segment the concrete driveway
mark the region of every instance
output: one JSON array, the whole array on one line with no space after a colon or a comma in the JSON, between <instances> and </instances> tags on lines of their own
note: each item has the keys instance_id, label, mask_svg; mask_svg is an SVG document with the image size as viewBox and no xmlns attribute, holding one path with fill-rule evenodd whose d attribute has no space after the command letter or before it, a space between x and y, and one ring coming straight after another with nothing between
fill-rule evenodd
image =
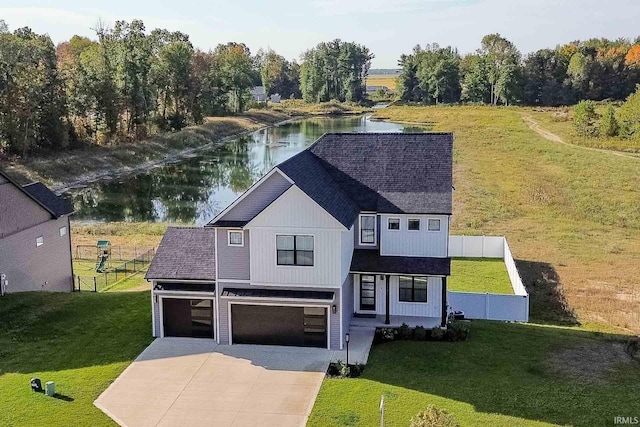
<instances>
[{"instance_id":1,"label":"concrete driveway","mask_svg":"<svg viewBox=\"0 0 640 427\"><path fill-rule=\"evenodd\" d=\"M114 382L94 403L99 408L121 425L130 427L155 426L276 426L281 427L304 426L313 405L331 357L331 352L325 349L245 345L219 346L210 340L201 339L163 338L154 341Z\"/></svg>"}]
</instances>

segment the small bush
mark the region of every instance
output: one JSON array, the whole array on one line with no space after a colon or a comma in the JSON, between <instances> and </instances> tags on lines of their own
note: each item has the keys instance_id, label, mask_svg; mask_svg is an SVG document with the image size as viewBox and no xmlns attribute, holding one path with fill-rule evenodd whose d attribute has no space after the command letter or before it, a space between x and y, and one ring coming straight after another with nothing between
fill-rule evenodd
<instances>
[{"instance_id":1,"label":"small bush","mask_svg":"<svg viewBox=\"0 0 640 427\"><path fill-rule=\"evenodd\" d=\"M331 377L338 378L356 378L360 376L364 370L365 365L359 363L353 364L348 365L340 360L330 363L327 371L327 375Z\"/></svg>"},{"instance_id":2,"label":"small bush","mask_svg":"<svg viewBox=\"0 0 640 427\"><path fill-rule=\"evenodd\" d=\"M573 126L575 134L582 137L593 137L597 136L598 129L596 123L598 116L595 110L595 105L593 101L580 101L574 108L574 115Z\"/></svg>"},{"instance_id":3,"label":"small bush","mask_svg":"<svg viewBox=\"0 0 640 427\"><path fill-rule=\"evenodd\" d=\"M435 327L437 328L433 328L430 333L430 337L434 340L441 340L444 338L445 334L445 330L439 327Z\"/></svg>"},{"instance_id":4,"label":"small bush","mask_svg":"<svg viewBox=\"0 0 640 427\"><path fill-rule=\"evenodd\" d=\"M427 334L426 329L422 326L416 326L416 328L414 330L414 336L415 340L417 340L421 341L426 339Z\"/></svg>"},{"instance_id":5,"label":"small bush","mask_svg":"<svg viewBox=\"0 0 640 427\"><path fill-rule=\"evenodd\" d=\"M376 335L380 337L381 341L393 341L398 333L396 329L392 328L381 328L376 330L377 334Z\"/></svg>"},{"instance_id":6,"label":"small bush","mask_svg":"<svg viewBox=\"0 0 640 427\"><path fill-rule=\"evenodd\" d=\"M632 337L627 340L627 342L625 346L625 350L629 355L631 358L635 359L640 360L640 337Z\"/></svg>"},{"instance_id":7,"label":"small bush","mask_svg":"<svg viewBox=\"0 0 640 427\"><path fill-rule=\"evenodd\" d=\"M419 413L411 419L410 427L459 427L454 418L451 414L444 410L442 410L430 405L426 410Z\"/></svg>"},{"instance_id":8,"label":"small bush","mask_svg":"<svg viewBox=\"0 0 640 427\"><path fill-rule=\"evenodd\" d=\"M450 323L447 329L445 334L445 338L449 341L464 341L468 338L469 332L469 328L468 324L459 321L455 321Z\"/></svg>"},{"instance_id":9,"label":"small bush","mask_svg":"<svg viewBox=\"0 0 640 427\"><path fill-rule=\"evenodd\" d=\"M412 331L410 327L407 324L403 323L398 329L398 334L399 338L403 340L407 340L412 338Z\"/></svg>"},{"instance_id":10,"label":"small bush","mask_svg":"<svg viewBox=\"0 0 640 427\"><path fill-rule=\"evenodd\" d=\"M615 110L613 106L609 105L604 111L599 121L599 135L603 137L614 137L618 135L619 129L618 123L616 119Z\"/></svg>"}]
</instances>

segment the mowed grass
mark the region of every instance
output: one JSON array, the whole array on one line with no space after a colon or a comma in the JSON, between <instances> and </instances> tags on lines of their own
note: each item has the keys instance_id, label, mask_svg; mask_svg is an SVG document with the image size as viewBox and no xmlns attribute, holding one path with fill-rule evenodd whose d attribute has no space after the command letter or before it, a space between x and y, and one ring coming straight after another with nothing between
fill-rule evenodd
<instances>
[{"instance_id":1,"label":"mowed grass","mask_svg":"<svg viewBox=\"0 0 640 427\"><path fill-rule=\"evenodd\" d=\"M96 270L96 261L90 260L83 260L73 259L73 270L75 275L78 276L92 277L97 275Z\"/></svg>"},{"instance_id":2,"label":"mowed grass","mask_svg":"<svg viewBox=\"0 0 640 427\"><path fill-rule=\"evenodd\" d=\"M490 258L453 258L451 265L451 275L447 281L447 289L451 291L505 294L513 294L513 289L503 260Z\"/></svg>"},{"instance_id":3,"label":"mowed grass","mask_svg":"<svg viewBox=\"0 0 640 427\"><path fill-rule=\"evenodd\" d=\"M383 75L380 74L376 75L369 75L366 80L366 86L385 86L389 89L395 91L397 88L397 79L398 75Z\"/></svg>"},{"instance_id":4,"label":"mowed grass","mask_svg":"<svg viewBox=\"0 0 640 427\"><path fill-rule=\"evenodd\" d=\"M355 379L325 379L309 420L309 427L354 426L375 426L380 424L378 408L381 396L385 395L385 426L407 426L414 415L432 405L450 412L461 426L503 427L565 425L590 427L613 425L614 417L620 414L639 414L640 365L621 350L623 336L608 336L598 333L529 324L509 324L485 321L473 321L469 340L463 343L398 341L373 346L363 377Z\"/></svg>"},{"instance_id":5,"label":"mowed grass","mask_svg":"<svg viewBox=\"0 0 640 427\"><path fill-rule=\"evenodd\" d=\"M151 315L149 293L41 293L13 294L0 298L0 408L0 425L5 426L111 426L115 424L92 403L126 367L152 340L150 332ZM29 382L32 377L39 377L43 382L55 380L58 396L54 398L30 391Z\"/></svg>"},{"instance_id":6,"label":"mowed grass","mask_svg":"<svg viewBox=\"0 0 640 427\"><path fill-rule=\"evenodd\" d=\"M640 291L637 287L640 257L640 161L604 152L592 151L547 140L530 129L521 116L529 111L519 108L500 108L473 106L433 107L394 106L375 112L374 117L398 121L420 123L434 123L434 131L454 131L454 211L451 234L504 235L508 240L524 282L530 292L531 318L537 321L570 323L581 322L604 323L640 332Z\"/></svg>"}]
</instances>

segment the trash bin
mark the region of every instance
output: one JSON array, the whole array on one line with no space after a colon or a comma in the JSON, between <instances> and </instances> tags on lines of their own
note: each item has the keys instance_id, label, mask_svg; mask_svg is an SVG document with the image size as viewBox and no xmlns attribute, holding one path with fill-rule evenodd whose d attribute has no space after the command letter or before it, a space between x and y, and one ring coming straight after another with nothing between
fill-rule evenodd
<instances>
[{"instance_id":1,"label":"trash bin","mask_svg":"<svg viewBox=\"0 0 640 427\"><path fill-rule=\"evenodd\" d=\"M32 391L37 392L42 392L42 387L41 380L38 378L32 378L30 382L30 384Z\"/></svg>"},{"instance_id":2,"label":"trash bin","mask_svg":"<svg viewBox=\"0 0 640 427\"><path fill-rule=\"evenodd\" d=\"M48 396L54 396L55 394L55 384L53 381L49 381L45 383L45 394Z\"/></svg>"}]
</instances>

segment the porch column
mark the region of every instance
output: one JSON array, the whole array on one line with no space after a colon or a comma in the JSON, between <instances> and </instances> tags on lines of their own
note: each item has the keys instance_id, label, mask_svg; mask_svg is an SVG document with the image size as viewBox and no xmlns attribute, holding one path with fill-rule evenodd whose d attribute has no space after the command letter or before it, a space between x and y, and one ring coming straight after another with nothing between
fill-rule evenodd
<instances>
[{"instance_id":1,"label":"porch column","mask_svg":"<svg viewBox=\"0 0 640 427\"><path fill-rule=\"evenodd\" d=\"M389 297L390 291L390 275L386 275L385 278L385 283L386 287L385 298L386 305L385 316L385 324L388 325L390 324L390 295Z\"/></svg>"},{"instance_id":2,"label":"porch column","mask_svg":"<svg viewBox=\"0 0 640 427\"><path fill-rule=\"evenodd\" d=\"M441 326L445 328L447 321L447 278L443 276L442 281L442 313Z\"/></svg>"}]
</instances>

